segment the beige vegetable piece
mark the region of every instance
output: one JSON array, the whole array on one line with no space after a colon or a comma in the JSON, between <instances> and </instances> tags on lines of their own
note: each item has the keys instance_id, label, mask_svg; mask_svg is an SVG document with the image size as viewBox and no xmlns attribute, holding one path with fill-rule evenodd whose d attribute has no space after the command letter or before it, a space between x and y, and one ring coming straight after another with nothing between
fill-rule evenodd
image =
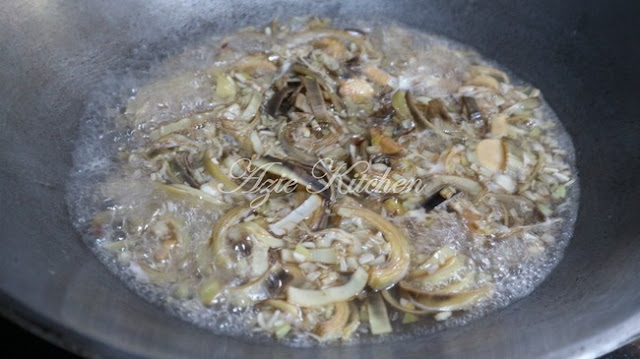
<instances>
[{"instance_id":1,"label":"beige vegetable piece","mask_svg":"<svg viewBox=\"0 0 640 359\"><path fill-rule=\"evenodd\" d=\"M471 67L471 73L478 75L483 75L490 76L501 82L508 83L510 80L508 75L502 71L492 67L486 66L477 65Z\"/></svg>"},{"instance_id":2,"label":"beige vegetable piece","mask_svg":"<svg viewBox=\"0 0 640 359\"><path fill-rule=\"evenodd\" d=\"M230 76L221 72L216 75L216 86L215 91L217 97L223 99L230 100L235 98L237 91L235 83L230 77Z\"/></svg>"},{"instance_id":3,"label":"beige vegetable piece","mask_svg":"<svg viewBox=\"0 0 640 359\"><path fill-rule=\"evenodd\" d=\"M369 101L373 96L375 92L373 88L366 80L354 78L355 79L349 79L343 82L340 87L339 90L340 95L351 101L355 103L363 103Z\"/></svg>"},{"instance_id":4,"label":"beige vegetable piece","mask_svg":"<svg viewBox=\"0 0 640 359\"><path fill-rule=\"evenodd\" d=\"M496 171L504 170L504 168L506 161L505 147L503 143L500 139L484 139L479 142L476 148L476 155L478 160L481 165L491 170Z\"/></svg>"},{"instance_id":5,"label":"beige vegetable piece","mask_svg":"<svg viewBox=\"0 0 640 359\"><path fill-rule=\"evenodd\" d=\"M249 55L237 61L233 68L235 71L242 72L246 72L254 76L262 76L277 71L277 67L272 63L263 55Z\"/></svg>"},{"instance_id":6,"label":"beige vegetable piece","mask_svg":"<svg viewBox=\"0 0 640 359\"><path fill-rule=\"evenodd\" d=\"M491 125L491 135L496 138L501 138L499 137L507 136L508 132L508 127L509 127L506 115L499 114L492 118L490 125Z\"/></svg>"},{"instance_id":7,"label":"beige vegetable piece","mask_svg":"<svg viewBox=\"0 0 640 359\"><path fill-rule=\"evenodd\" d=\"M326 54L335 58L341 61L347 60L348 55L346 47L338 40L330 37L325 37L313 43L315 47L323 50Z\"/></svg>"},{"instance_id":8,"label":"beige vegetable piece","mask_svg":"<svg viewBox=\"0 0 640 359\"><path fill-rule=\"evenodd\" d=\"M302 311L299 307L286 302L286 301L278 299L267 299L264 303L283 312L287 313L298 319L302 319Z\"/></svg>"},{"instance_id":9,"label":"beige vegetable piece","mask_svg":"<svg viewBox=\"0 0 640 359\"><path fill-rule=\"evenodd\" d=\"M370 135L372 139L372 145L376 145L380 147L382 153L394 155L405 149L400 145L393 139L384 135L383 131L379 128L371 128L370 131Z\"/></svg>"},{"instance_id":10,"label":"beige vegetable piece","mask_svg":"<svg viewBox=\"0 0 640 359\"><path fill-rule=\"evenodd\" d=\"M381 293L373 293L369 298L368 307L367 305L371 334L377 335L386 334L392 332L392 329L388 314L385 303L380 294Z\"/></svg>"},{"instance_id":11,"label":"beige vegetable piece","mask_svg":"<svg viewBox=\"0 0 640 359\"><path fill-rule=\"evenodd\" d=\"M368 65L363 69L363 73L373 82L378 85L383 86L389 85L393 78L386 72L378 67L374 65Z\"/></svg>"},{"instance_id":12,"label":"beige vegetable piece","mask_svg":"<svg viewBox=\"0 0 640 359\"><path fill-rule=\"evenodd\" d=\"M493 77L485 75L479 75L481 76L477 76L470 80L467 84L469 85L489 88L490 89L497 93L500 93L500 85L498 81Z\"/></svg>"}]
</instances>

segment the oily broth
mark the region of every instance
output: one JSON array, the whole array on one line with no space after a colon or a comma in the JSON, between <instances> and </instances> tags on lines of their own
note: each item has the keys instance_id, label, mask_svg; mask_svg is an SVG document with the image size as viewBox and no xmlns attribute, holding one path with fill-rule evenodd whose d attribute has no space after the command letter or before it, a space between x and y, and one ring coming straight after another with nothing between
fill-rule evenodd
<instances>
[{"instance_id":1,"label":"oily broth","mask_svg":"<svg viewBox=\"0 0 640 359\"><path fill-rule=\"evenodd\" d=\"M235 308L227 302L205 308L196 297L184 299L176 298L176 286L150 284L147 273L131 259L131 253L104 246L115 239L125 239L126 226L144 226L146 223L124 223L115 216L106 219L107 225L97 238L90 225L95 216L106 208L115 208L125 213L145 213L158 216L171 214L184 224L190 241L184 252L198 252L206 248L212 228L219 215L205 204L179 200L167 200L166 195L156 193L149 185L148 174L121 166L118 152L139 146L146 140L143 133L148 128L208 107L206 85L197 74L204 69L221 61L233 62L234 58L218 59L220 44L223 39L247 54L262 46L261 41L233 35L228 37L212 37L176 56L156 60L149 68L131 68L111 74L91 96L83 119L74 154L74 168L68 189L67 200L76 226L99 258L133 290L147 300L159 304L171 313L216 333L246 337L258 341L271 340L268 334L251 330L259 314L252 308ZM408 226L405 218L395 217L390 220L399 227L407 229L412 249L416 252L431 253L445 245L471 258L477 271L482 273L482 280L494 283L493 295L468 311L457 311L446 321L437 321L427 315L417 323L402 325L399 320L403 315L389 308L394 332L383 336L371 336L365 323L347 343L369 343L403 339L467 323L471 319L487 314L529 294L550 272L559 261L572 233L577 210L579 191L576 181L570 188L565 201L558 206L552 218L532 232L537 235L517 240L503 239L486 243L471 240L461 218L440 208L433 211L438 215L429 226ZM382 50L399 55L392 61L407 63L414 60L417 71L433 73L426 94L435 98L443 95L443 86L434 85L459 76L464 63L469 59L498 68L467 47L440 37L395 27L383 27L372 24L361 28L371 29L370 36L385 44ZM147 83L177 73L185 73L184 83L177 89L167 85L166 98L172 98L178 93L183 100L166 111L156 113L150 108L147 122L136 128L117 126L118 118L125 110L126 99L136 98L137 91ZM565 159L575 180L574 153L570 138L549 106L543 102L543 118L555 125L551 137L566 154ZM318 343L311 335L288 336L283 342L294 346L310 346ZM403 58L401 49L407 45L424 51L424 58L417 60ZM410 88L416 75L408 71L398 84L398 88ZM443 56L434 52L445 51L447 56L451 50L463 52L467 58ZM229 205L235 203L233 196L219 194L218 200ZM526 85L510 73L513 83ZM541 255L534 255L541 246L546 247ZM143 259L153 257L152 252L142 254ZM410 41L405 38L408 32L412 36ZM145 251L144 245L135 250Z\"/></svg>"}]
</instances>

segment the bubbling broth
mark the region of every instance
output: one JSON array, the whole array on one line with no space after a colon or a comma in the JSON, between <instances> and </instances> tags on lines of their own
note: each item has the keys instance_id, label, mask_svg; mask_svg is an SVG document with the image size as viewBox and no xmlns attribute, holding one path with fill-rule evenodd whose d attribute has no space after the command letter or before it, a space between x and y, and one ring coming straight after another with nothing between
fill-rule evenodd
<instances>
[{"instance_id":1,"label":"bubbling broth","mask_svg":"<svg viewBox=\"0 0 640 359\"><path fill-rule=\"evenodd\" d=\"M327 20L312 18L241 30L233 34L211 38L151 66L110 76L91 98L78 140L68 200L75 222L98 257L140 295L188 321L219 333L305 346L321 343L360 343L404 338L463 323L502 307L530 293L557 264L572 233L578 199L577 177L571 141L538 89L517 79L470 49L443 38L394 26L333 27Z\"/></svg>"}]
</instances>

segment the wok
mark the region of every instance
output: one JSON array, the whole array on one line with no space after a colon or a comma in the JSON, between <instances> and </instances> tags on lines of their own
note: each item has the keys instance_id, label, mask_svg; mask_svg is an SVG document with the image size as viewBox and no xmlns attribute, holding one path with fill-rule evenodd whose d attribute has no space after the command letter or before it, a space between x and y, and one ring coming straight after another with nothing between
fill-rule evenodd
<instances>
[{"instance_id":1,"label":"wok","mask_svg":"<svg viewBox=\"0 0 640 359\"><path fill-rule=\"evenodd\" d=\"M0 3L0 188L2 248L0 252L0 307L4 314L43 337L83 355L110 358L234 357L359 358L467 357L480 358L591 358L608 351L640 335L640 222L637 215L640 210L640 112L631 102L638 99L638 48L631 45L637 30L632 24L638 17L632 1L475 1L471 0L397 1L197 1L141 0L121 1L27 0ZM475 46L482 54L504 65L540 88L574 139L581 184L581 201L575 234L564 259L546 281L529 296L504 309L466 325L415 339L381 345L296 349L274 344L251 344L240 339L214 335L171 316L132 293L94 257L71 226L64 199L65 187L72 163L73 140L89 93L107 72L135 61L142 66L159 53L175 52L175 37L192 44L212 33L226 32L244 25L267 23L271 18L310 13L345 19L383 18L450 37Z\"/></svg>"}]
</instances>

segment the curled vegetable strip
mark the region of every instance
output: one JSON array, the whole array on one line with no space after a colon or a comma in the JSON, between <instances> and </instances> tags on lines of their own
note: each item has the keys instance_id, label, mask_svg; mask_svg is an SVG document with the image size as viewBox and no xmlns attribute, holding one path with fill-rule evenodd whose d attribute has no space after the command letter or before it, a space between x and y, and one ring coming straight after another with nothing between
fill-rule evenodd
<instances>
[{"instance_id":1,"label":"curled vegetable strip","mask_svg":"<svg viewBox=\"0 0 640 359\"><path fill-rule=\"evenodd\" d=\"M386 240L390 243L391 248L387 260L384 264L372 267L370 271L369 286L375 290L387 289L395 284L406 276L410 265L410 247L406 236L396 227L380 215L368 209L347 205L339 205L337 208L337 214L343 217L358 217L367 223L373 226L381 232Z\"/></svg>"},{"instance_id":2,"label":"curled vegetable strip","mask_svg":"<svg viewBox=\"0 0 640 359\"><path fill-rule=\"evenodd\" d=\"M433 195L444 187L447 186L452 186L474 197L477 197L486 191L486 188L479 182L475 180L461 176L440 174L436 174L429 177L423 188L421 188L421 192L427 194L428 198Z\"/></svg>"},{"instance_id":3,"label":"curled vegetable strip","mask_svg":"<svg viewBox=\"0 0 640 359\"><path fill-rule=\"evenodd\" d=\"M269 226L269 230L275 235L280 236L284 235L294 229L298 224L311 216L315 210L322 206L323 201L321 197L316 194L312 195L300 205L279 221L270 225Z\"/></svg>"},{"instance_id":4,"label":"curled vegetable strip","mask_svg":"<svg viewBox=\"0 0 640 359\"><path fill-rule=\"evenodd\" d=\"M227 191L237 191L238 187L221 168L212 155L211 150L206 150L204 157L204 167L207 172L215 179L223 185Z\"/></svg>"},{"instance_id":5,"label":"curled vegetable strip","mask_svg":"<svg viewBox=\"0 0 640 359\"><path fill-rule=\"evenodd\" d=\"M269 305L272 307L282 311L282 312L287 313L298 319L302 319L302 312L300 308L285 301L280 299L269 299L265 301L265 304Z\"/></svg>"},{"instance_id":6,"label":"curled vegetable strip","mask_svg":"<svg viewBox=\"0 0 640 359\"><path fill-rule=\"evenodd\" d=\"M440 267L433 273L426 274L421 276L414 277L414 280L421 283L424 287L434 287L439 286L451 279L454 275L462 269L466 258L461 255L456 255L446 260L444 264ZM399 283L402 288L405 283L405 281L402 281Z\"/></svg>"},{"instance_id":7,"label":"curled vegetable strip","mask_svg":"<svg viewBox=\"0 0 640 359\"><path fill-rule=\"evenodd\" d=\"M278 134L278 138L281 142L283 148L290 158L296 161L312 167L321 157L330 157L337 160L347 156L347 152L341 143L344 131L336 121L329 121L320 123L320 130L314 127L313 132L314 136L306 136L307 133L311 132L308 121L300 120L295 120L288 123L284 124Z\"/></svg>"},{"instance_id":8,"label":"curled vegetable strip","mask_svg":"<svg viewBox=\"0 0 640 359\"><path fill-rule=\"evenodd\" d=\"M251 161L251 165L268 172L293 181L304 186L307 191L311 193L315 192L320 194L324 197L328 199L330 195L326 189L326 186L300 167L270 156L265 156Z\"/></svg>"},{"instance_id":9,"label":"curled vegetable strip","mask_svg":"<svg viewBox=\"0 0 640 359\"><path fill-rule=\"evenodd\" d=\"M410 272L407 278L413 278L421 276L427 274L432 274L450 258L456 255L456 253L451 247L445 246L435 252L424 262Z\"/></svg>"},{"instance_id":10,"label":"curled vegetable strip","mask_svg":"<svg viewBox=\"0 0 640 359\"><path fill-rule=\"evenodd\" d=\"M327 305L333 303L347 301L361 292L365 287L369 277L366 271L359 266L348 282L340 286L317 290L303 289L291 286L287 290L287 301L293 304L303 307L314 307Z\"/></svg>"},{"instance_id":11,"label":"curled vegetable strip","mask_svg":"<svg viewBox=\"0 0 640 359\"><path fill-rule=\"evenodd\" d=\"M242 218L248 215L252 212L252 208L238 207L229 211L217 220L212 230L212 233L209 241L209 245L212 249L212 252L215 257L215 263L223 268L232 269L233 263L227 252L229 246L225 240L228 229L235 224Z\"/></svg>"},{"instance_id":12,"label":"curled vegetable strip","mask_svg":"<svg viewBox=\"0 0 640 359\"><path fill-rule=\"evenodd\" d=\"M344 328L342 332L342 338L345 340L350 338L352 334L356 331L360 324L360 315L357 306L352 302L349 303L350 313L350 317L349 321Z\"/></svg>"},{"instance_id":13,"label":"curled vegetable strip","mask_svg":"<svg viewBox=\"0 0 640 359\"><path fill-rule=\"evenodd\" d=\"M210 120L216 114L215 111L205 113L197 114L193 116L184 118L177 121L160 127L152 131L149 135L150 140L155 141L166 135L176 132L192 128L198 125L206 122Z\"/></svg>"},{"instance_id":14,"label":"curled vegetable strip","mask_svg":"<svg viewBox=\"0 0 640 359\"><path fill-rule=\"evenodd\" d=\"M242 307L255 305L254 304L271 298L275 294L274 292L280 289L280 283L275 287L273 283L284 273L282 267L278 264L273 266L262 275L256 279L242 285L229 288L228 291L228 300L232 305Z\"/></svg>"},{"instance_id":15,"label":"curled vegetable strip","mask_svg":"<svg viewBox=\"0 0 640 359\"><path fill-rule=\"evenodd\" d=\"M246 232L259 242L271 248L280 248L284 246L285 242L281 239L273 237L265 228L261 227L258 223L254 222L242 222L241 226Z\"/></svg>"},{"instance_id":16,"label":"curled vegetable strip","mask_svg":"<svg viewBox=\"0 0 640 359\"><path fill-rule=\"evenodd\" d=\"M396 309L404 312L409 313L416 315L423 315L433 313L433 311L427 310L419 310L408 308L400 304L392 295L388 290L384 290L380 292L384 300L390 305Z\"/></svg>"},{"instance_id":17,"label":"curled vegetable strip","mask_svg":"<svg viewBox=\"0 0 640 359\"><path fill-rule=\"evenodd\" d=\"M254 118L258 112L260 106L262 102L263 95L260 92L256 91L251 98L250 102L240 116L240 121L247 122Z\"/></svg>"},{"instance_id":18,"label":"curled vegetable strip","mask_svg":"<svg viewBox=\"0 0 640 359\"><path fill-rule=\"evenodd\" d=\"M338 338L342 336L343 330L347 324L350 317L350 313L349 304L346 302L338 302L334 304L334 312L330 319L317 325L315 331L321 340L330 340Z\"/></svg>"},{"instance_id":19,"label":"curled vegetable strip","mask_svg":"<svg viewBox=\"0 0 640 359\"><path fill-rule=\"evenodd\" d=\"M481 298L488 293L491 287L488 285L486 286L472 290L456 292L439 292L441 291L426 292L411 298L412 303L418 307L425 310L442 311L450 311L466 309L477 302Z\"/></svg>"},{"instance_id":20,"label":"curled vegetable strip","mask_svg":"<svg viewBox=\"0 0 640 359\"><path fill-rule=\"evenodd\" d=\"M201 190L184 185L180 184L175 184L165 185L167 184L154 183L155 188L154 189L158 191L163 192L169 197L180 199L195 200L201 201L208 204L213 205L220 205L224 202L219 198L215 197Z\"/></svg>"},{"instance_id":21,"label":"curled vegetable strip","mask_svg":"<svg viewBox=\"0 0 640 359\"><path fill-rule=\"evenodd\" d=\"M471 285L473 283L475 276L475 271L469 271L463 278L458 281L455 281L440 288L436 290L426 290L411 283L402 280L399 284L400 288L405 291L417 294L425 294L427 295L436 293L443 294L450 294L459 292Z\"/></svg>"},{"instance_id":22,"label":"curled vegetable strip","mask_svg":"<svg viewBox=\"0 0 640 359\"><path fill-rule=\"evenodd\" d=\"M407 91L403 99L406 107L409 112L414 118L419 127L425 129L429 129L439 136L445 138L448 136L434 126L423 114L417 107L416 101L410 91Z\"/></svg>"}]
</instances>

